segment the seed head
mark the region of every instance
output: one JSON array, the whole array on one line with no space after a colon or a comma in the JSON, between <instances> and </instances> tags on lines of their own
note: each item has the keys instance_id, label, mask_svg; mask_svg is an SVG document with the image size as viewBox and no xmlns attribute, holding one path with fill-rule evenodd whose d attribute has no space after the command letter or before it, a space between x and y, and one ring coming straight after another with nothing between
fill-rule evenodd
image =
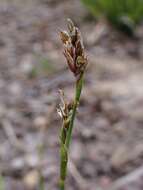
<instances>
[{"instance_id":1,"label":"seed head","mask_svg":"<svg viewBox=\"0 0 143 190\"><path fill-rule=\"evenodd\" d=\"M68 32L66 31L61 31L60 33L60 37L63 44L64 49L63 53L65 57L70 70L75 76L75 77L79 78L79 77L84 71L88 63L83 44L80 32L78 28L74 25L71 19L67 19Z\"/></svg>"},{"instance_id":2,"label":"seed head","mask_svg":"<svg viewBox=\"0 0 143 190\"><path fill-rule=\"evenodd\" d=\"M59 115L62 119L63 121L67 121L68 117L69 118L72 108L72 103L67 102L65 99L64 92L61 90L59 90L61 102L61 104L60 104L58 109L57 110L57 111Z\"/></svg>"}]
</instances>

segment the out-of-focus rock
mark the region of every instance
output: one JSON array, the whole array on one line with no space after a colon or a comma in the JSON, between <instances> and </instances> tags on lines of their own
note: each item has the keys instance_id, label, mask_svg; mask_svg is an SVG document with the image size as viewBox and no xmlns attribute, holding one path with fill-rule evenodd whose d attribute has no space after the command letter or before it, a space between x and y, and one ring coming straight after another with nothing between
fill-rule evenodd
<instances>
[{"instance_id":1,"label":"out-of-focus rock","mask_svg":"<svg viewBox=\"0 0 143 190\"><path fill-rule=\"evenodd\" d=\"M116 149L111 158L111 164L114 168L118 169L122 167L127 163L134 160L140 156L140 154L141 156L143 152L143 148L142 144L139 144L131 146L123 144L124 145L122 145Z\"/></svg>"},{"instance_id":2,"label":"out-of-focus rock","mask_svg":"<svg viewBox=\"0 0 143 190\"><path fill-rule=\"evenodd\" d=\"M25 184L27 187L27 188L31 189L35 189L36 185L37 186L39 179L39 174L37 170L34 170L29 172L24 176L23 180Z\"/></svg>"},{"instance_id":3,"label":"out-of-focus rock","mask_svg":"<svg viewBox=\"0 0 143 190\"><path fill-rule=\"evenodd\" d=\"M19 68L20 72L27 75L31 73L33 69L33 56L31 55L27 55L23 56L23 57L20 64Z\"/></svg>"},{"instance_id":4,"label":"out-of-focus rock","mask_svg":"<svg viewBox=\"0 0 143 190\"><path fill-rule=\"evenodd\" d=\"M38 128L45 128L47 124L47 119L45 117L41 116L40 116L36 118L35 118L34 122L34 126Z\"/></svg>"}]
</instances>

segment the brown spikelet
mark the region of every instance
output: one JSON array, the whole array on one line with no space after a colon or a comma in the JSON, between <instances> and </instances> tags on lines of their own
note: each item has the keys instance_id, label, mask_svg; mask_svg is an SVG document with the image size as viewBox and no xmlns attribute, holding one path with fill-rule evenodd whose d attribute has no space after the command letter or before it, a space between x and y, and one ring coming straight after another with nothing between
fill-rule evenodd
<instances>
[{"instance_id":1,"label":"brown spikelet","mask_svg":"<svg viewBox=\"0 0 143 190\"><path fill-rule=\"evenodd\" d=\"M83 73L88 63L83 44L81 36L79 29L75 26L71 19L67 19L68 24L67 24L69 32L65 31L61 31L60 33L60 37L64 47L64 55L67 61L69 68L74 75L78 78L81 73Z\"/></svg>"}]
</instances>

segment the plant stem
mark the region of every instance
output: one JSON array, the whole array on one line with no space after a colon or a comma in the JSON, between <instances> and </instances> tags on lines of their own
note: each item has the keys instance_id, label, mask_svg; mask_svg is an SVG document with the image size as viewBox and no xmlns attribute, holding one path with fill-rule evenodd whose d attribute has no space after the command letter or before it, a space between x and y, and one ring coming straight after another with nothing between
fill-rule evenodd
<instances>
[{"instance_id":1,"label":"plant stem","mask_svg":"<svg viewBox=\"0 0 143 190\"><path fill-rule=\"evenodd\" d=\"M45 188L45 182L43 177L40 172L41 177L40 175L39 184L39 188L40 190L44 190Z\"/></svg>"},{"instance_id":2,"label":"plant stem","mask_svg":"<svg viewBox=\"0 0 143 190\"><path fill-rule=\"evenodd\" d=\"M65 180L63 181L64 180L60 180L60 185L59 183L60 189L61 190L65 190Z\"/></svg>"},{"instance_id":3,"label":"plant stem","mask_svg":"<svg viewBox=\"0 0 143 190\"><path fill-rule=\"evenodd\" d=\"M81 73L81 75L79 79L78 81L77 79L76 86L76 90L74 103L73 108L71 119L68 132L67 135L65 144L67 148L68 151L70 143L71 142L72 132L74 124L75 117L78 104L79 104L80 97L82 89L83 79L83 73Z\"/></svg>"},{"instance_id":4,"label":"plant stem","mask_svg":"<svg viewBox=\"0 0 143 190\"><path fill-rule=\"evenodd\" d=\"M0 173L0 190L4 190L5 188L4 179L2 175Z\"/></svg>"},{"instance_id":5,"label":"plant stem","mask_svg":"<svg viewBox=\"0 0 143 190\"><path fill-rule=\"evenodd\" d=\"M61 160L60 167L60 179L59 184L60 190L64 190L65 188L65 182L67 170L67 165L68 159L67 150L64 144L61 142L60 153Z\"/></svg>"},{"instance_id":6,"label":"plant stem","mask_svg":"<svg viewBox=\"0 0 143 190\"><path fill-rule=\"evenodd\" d=\"M68 158L68 153L71 140L72 134L74 123L75 118L78 104L79 104L80 97L82 89L83 79L83 73L81 73L80 77L76 82L76 88L74 103L72 111L72 113L69 125L69 129L68 129L66 138L64 144L61 143L61 159L60 176L60 183L59 181L60 190L65 190L65 182L67 170ZM62 143L62 140L61 141Z\"/></svg>"}]
</instances>

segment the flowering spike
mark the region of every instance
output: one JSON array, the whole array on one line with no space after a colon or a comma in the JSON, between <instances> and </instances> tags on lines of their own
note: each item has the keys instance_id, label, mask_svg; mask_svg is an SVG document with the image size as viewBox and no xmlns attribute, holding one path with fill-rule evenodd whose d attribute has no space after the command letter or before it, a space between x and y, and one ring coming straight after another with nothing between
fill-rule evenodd
<instances>
[{"instance_id":1,"label":"flowering spike","mask_svg":"<svg viewBox=\"0 0 143 190\"><path fill-rule=\"evenodd\" d=\"M68 23L68 27L69 33L66 31L62 31L60 32L60 36L64 46L64 55L65 57L70 70L74 74L76 78L79 78L81 74L82 74L86 67L88 62L85 54L82 40L80 32L78 28L74 26L74 25L71 19L67 19Z\"/></svg>"},{"instance_id":2,"label":"flowering spike","mask_svg":"<svg viewBox=\"0 0 143 190\"><path fill-rule=\"evenodd\" d=\"M67 44L67 43L70 38L69 34L65 31L60 31L60 37L63 43L63 44Z\"/></svg>"},{"instance_id":3,"label":"flowering spike","mask_svg":"<svg viewBox=\"0 0 143 190\"><path fill-rule=\"evenodd\" d=\"M67 21L67 25L70 32L72 32L74 27L74 24L70 18L68 18Z\"/></svg>"},{"instance_id":4,"label":"flowering spike","mask_svg":"<svg viewBox=\"0 0 143 190\"><path fill-rule=\"evenodd\" d=\"M74 24L71 19L68 19L68 28L69 32L65 31L61 31L60 34L61 40L63 44L64 49L63 53L66 59L69 68L74 75L76 79L75 82L75 96L72 101L71 103L67 102L65 99L63 91L60 90L60 94L61 102L59 109L57 110L59 114L62 119L62 126L60 136L60 155L61 161L60 166L60 177L59 184L60 190L65 190L65 183L67 172L68 155L69 147L71 141L73 128L74 126L74 122L76 115L80 99L83 83L84 72L88 63L87 58L84 51L84 48L80 32L78 28L74 26Z\"/></svg>"}]
</instances>

